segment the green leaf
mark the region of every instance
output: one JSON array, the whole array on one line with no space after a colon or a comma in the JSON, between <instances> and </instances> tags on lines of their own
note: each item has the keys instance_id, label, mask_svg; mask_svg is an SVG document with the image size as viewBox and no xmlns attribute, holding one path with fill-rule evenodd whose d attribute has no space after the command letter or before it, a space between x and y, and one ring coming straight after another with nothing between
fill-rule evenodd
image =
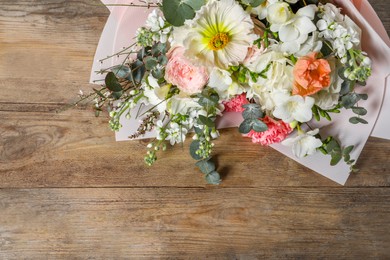
<instances>
[{"instance_id":1,"label":"green leaf","mask_svg":"<svg viewBox=\"0 0 390 260\"><path fill-rule=\"evenodd\" d=\"M118 80L114 73L112 72L108 72L105 78L105 84L108 89L113 92L118 92L122 91L122 87L118 81Z\"/></svg>"},{"instance_id":2,"label":"green leaf","mask_svg":"<svg viewBox=\"0 0 390 260\"><path fill-rule=\"evenodd\" d=\"M190 7L196 11L198 10L206 3L205 0L183 0L183 2L190 6Z\"/></svg>"},{"instance_id":3,"label":"green leaf","mask_svg":"<svg viewBox=\"0 0 390 260\"><path fill-rule=\"evenodd\" d=\"M350 154L354 147L352 144L351 146L349 146L343 149L343 155L345 155Z\"/></svg>"},{"instance_id":4,"label":"green leaf","mask_svg":"<svg viewBox=\"0 0 390 260\"><path fill-rule=\"evenodd\" d=\"M168 58L164 55L160 55L158 58L158 63L163 66L167 64L168 62Z\"/></svg>"},{"instance_id":5,"label":"green leaf","mask_svg":"<svg viewBox=\"0 0 390 260\"><path fill-rule=\"evenodd\" d=\"M354 113L361 116L365 116L367 114L367 110L365 108L361 107L352 107L352 109L353 113Z\"/></svg>"},{"instance_id":6,"label":"green leaf","mask_svg":"<svg viewBox=\"0 0 390 260\"><path fill-rule=\"evenodd\" d=\"M197 140L195 140L191 143L190 148L190 154L193 159L197 160L201 160L203 158L197 154L196 153L197 150L199 150L200 142Z\"/></svg>"},{"instance_id":7,"label":"green leaf","mask_svg":"<svg viewBox=\"0 0 390 260\"><path fill-rule=\"evenodd\" d=\"M368 99L368 95L366 94L358 94L362 100L367 100Z\"/></svg>"},{"instance_id":8,"label":"green leaf","mask_svg":"<svg viewBox=\"0 0 390 260\"><path fill-rule=\"evenodd\" d=\"M268 130L268 126L263 122L262 121L257 119L253 119L252 122L252 129L256 132L263 132Z\"/></svg>"},{"instance_id":9,"label":"green leaf","mask_svg":"<svg viewBox=\"0 0 390 260\"><path fill-rule=\"evenodd\" d=\"M203 134L203 130L201 128L195 127L194 126L194 130L197 135L202 135Z\"/></svg>"},{"instance_id":10,"label":"green leaf","mask_svg":"<svg viewBox=\"0 0 390 260\"><path fill-rule=\"evenodd\" d=\"M252 129L252 119L246 119L240 124L239 128L239 132L243 134L248 134Z\"/></svg>"},{"instance_id":11,"label":"green leaf","mask_svg":"<svg viewBox=\"0 0 390 260\"><path fill-rule=\"evenodd\" d=\"M253 6L251 7L256 7L265 2L265 0L242 0L242 3L248 5Z\"/></svg>"},{"instance_id":12,"label":"green leaf","mask_svg":"<svg viewBox=\"0 0 390 260\"><path fill-rule=\"evenodd\" d=\"M351 90L351 81L347 80L344 80L341 86L341 88L340 95L342 96L348 94ZM342 73L343 75L343 72Z\"/></svg>"},{"instance_id":13,"label":"green leaf","mask_svg":"<svg viewBox=\"0 0 390 260\"><path fill-rule=\"evenodd\" d=\"M146 69L142 61L138 60L135 61L135 62L131 64L132 75L129 75L129 77L125 78L130 81L135 81L135 83L140 83L146 71Z\"/></svg>"},{"instance_id":14,"label":"green leaf","mask_svg":"<svg viewBox=\"0 0 390 260\"><path fill-rule=\"evenodd\" d=\"M116 98L116 100L121 98L123 94L123 91L119 91L117 92L112 92L111 95L115 100Z\"/></svg>"},{"instance_id":15,"label":"green leaf","mask_svg":"<svg viewBox=\"0 0 390 260\"><path fill-rule=\"evenodd\" d=\"M336 140L332 139L331 140L329 143L327 143L325 148L326 150L329 154L333 152L341 152L341 148L339 144Z\"/></svg>"},{"instance_id":16,"label":"green leaf","mask_svg":"<svg viewBox=\"0 0 390 260\"><path fill-rule=\"evenodd\" d=\"M148 70L152 70L157 66L158 62L159 61L155 58L150 56L146 56L148 57L145 57L143 61L144 61L145 67Z\"/></svg>"},{"instance_id":17,"label":"green leaf","mask_svg":"<svg viewBox=\"0 0 390 260\"><path fill-rule=\"evenodd\" d=\"M125 78L129 76L131 72L130 73L130 68L127 66L123 65L119 65L114 67L110 70L118 77L121 78Z\"/></svg>"},{"instance_id":18,"label":"green leaf","mask_svg":"<svg viewBox=\"0 0 390 260\"><path fill-rule=\"evenodd\" d=\"M343 106L344 107L348 109L352 108L361 98L359 94L354 93L350 93L342 97L341 103Z\"/></svg>"},{"instance_id":19,"label":"green leaf","mask_svg":"<svg viewBox=\"0 0 390 260\"><path fill-rule=\"evenodd\" d=\"M164 75L163 70L159 69L154 69L153 71L152 69L152 74L154 78L158 79L162 79Z\"/></svg>"},{"instance_id":20,"label":"green leaf","mask_svg":"<svg viewBox=\"0 0 390 260\"><path fill-rule=\"evenodd\" d=\"M210 184L217 185L219 185L221 181L221 179L219 173L215 171L214 171L210 173L205 176L206 181Z\"/></svg>"},{"instance_id":21,"label":"green leaf","mask_svg":"<svg viewBox=\"0 0 390 260\"><path fill-rule=\"evenodd\" d=\"M198 117L200 122L204 125L208 126L209 127L215 127L215 125L214 121L210 118L206 117L202 115L198 115L200 116Z\"/></svg>"},{"instance_id":22,"label":"green leaf","mask_svg":"<svg viewBox=\"0 0 390 260\"><path fill-rule=\"evenodd\" d=\"M215 171L216 167L215 168L215 163L209 159L203 159L205 160L198 161L195 165L200 169L202 173L207 174L211 173L211 172Z\"/></svg>"},{"instance_id":23,"label":"green leaf","mask_svg":"<svg viewBox=\"0 0 390 260\"><path fill-rule=\"evenodd\" d=\"M178 0L163 0L162 9L164 16L169 23L174 26L178 27L183 25L186 19L190 19L194 18L195 14L195 12L193 8L189 5L184 2L186 1Z\"/></svg>"},{"instance_id":24,"label":"green leaf","mask_svg":"<svg viewBox=\"0 0 390 260\"><path fill-rule=\"evenodd\" d=\"M331 159L332 157L330 164L331 166L335 166L336 165L341 161L342 157L341 153L339 152L332 152L331 155Z\"/></svg>"},{"instance_id":25,"label":"green leaf","mask_svg":"<svg viewBox=\"0 0 390 260\"><path fill-rule=\"evenodd\" d=\"M318 110L318 108L315 104L312 108L312 112L316 121L320 121L320 116Z\"/></svg>"},{"instance_id":26,"label":"green leaf","mask_svg":"<svg viewBox=\"0 0 390 260\"><path fill-rule=\"evenodd\" d=\"M349 120L349 122L353 124L357 124L361 123L363 124L367 124L369 123L365 120L359 117L351 117Z\"/></svg>"},{"instance_id":27,"label":"green leaf","mask_svg":"<svg viewBox=\"0 0 390 260\"><path fill-rule=\"evenodd\" d=\"M242 114L244 119L258 119L263 117L263 112L261 111L261 107L257 104L246 104L242 106L244 107L242 108L246 108L245 109Z\"/></svg>"},{"instance_id":28,"label":"green leaf","mask_svg":"<svg viewBox=\"0 0 390 260\"><path fill-rule=\"evenodd\" d=\"M249 4L253 7L256 7L264 3L266 1L264 0L253 0L249 1L252 2Z\"/></svg>"}]
</instances>

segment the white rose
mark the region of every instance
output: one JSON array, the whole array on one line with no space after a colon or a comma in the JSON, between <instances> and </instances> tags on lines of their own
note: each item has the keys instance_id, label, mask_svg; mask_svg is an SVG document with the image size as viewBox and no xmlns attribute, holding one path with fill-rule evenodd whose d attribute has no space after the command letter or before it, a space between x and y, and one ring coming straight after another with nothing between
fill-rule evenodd
<instances>
[{"instance_id":1,"label":"white rose","mask_svg":"<svg viewBox=\"0 0 390 260\"><path fill-rule=\"evenodd\" d=\"M276 2L278 3L271 4L267 9L267 20L272 24L271 27L271 31L277 31L277 29L275 30L272 27L275 27L283 24L290 20L293 15L293 14L290 8L289 4L288 4L284 2Z\"/></svg>"}]
</instances>

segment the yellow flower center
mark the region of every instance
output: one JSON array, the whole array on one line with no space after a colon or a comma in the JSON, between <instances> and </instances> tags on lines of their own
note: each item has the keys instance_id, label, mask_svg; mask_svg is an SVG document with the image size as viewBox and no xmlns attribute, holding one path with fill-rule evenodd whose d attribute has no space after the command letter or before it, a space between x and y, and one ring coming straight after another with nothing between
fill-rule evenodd
<instances>
[{"instance_id":1,"label":"yellow flower center","mask_svg":"<svg viewBox=\"0 0 390 260\"><path fill-rule=\"evenodd\" d=\"M228 34L224 33L217 33L216 35L212 37L208 43L209 48L215 51L223 49L228 43L229 42L229 38Z\"/></svg>"}]
</instances>

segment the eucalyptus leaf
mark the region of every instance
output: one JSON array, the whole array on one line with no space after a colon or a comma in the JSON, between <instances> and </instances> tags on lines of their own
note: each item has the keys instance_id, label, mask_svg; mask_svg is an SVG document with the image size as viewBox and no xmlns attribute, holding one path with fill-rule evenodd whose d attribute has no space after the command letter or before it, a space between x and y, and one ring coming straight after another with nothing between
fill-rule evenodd
<instances>
[{"instance_id":1,"label":"eucalyptus leaf","mask_svg":"<svg viewBox=\"0 0 390 260\"><path fill-rule=\"evenodd\" d=\"M326 150L329 154L336 151L340 152L341 150L341 148L339 144L336 140L332 139L328 144L327 142L325 149L326 147Z\"/></svg>"},{"instance_id":2,"label":"eucalyptus leaf","mask_svg":"<svg viewBox=\"0 0 390 260\"><path fill-rule=\"evenodd\" d=\"M209 127L214 127L215 125L214 121L211 118L203 116L204 115L199 115L199 117L198 117L200 122L204 125L205 125Z\"/></svg>"},{"instance_id":3,"label":"eucalyptus leaf","mask_svg":"<svg viewBox=\"0 0 390 260\"><path fill-rule=\"evenodd\" d=\"M194 18L195 14L195 12L193 8L182 0L163 0L162 7L163 14L166 19L171 25L179 27L180 26L184 25L185 20Z\"/></svg>"},{"instance_id":4,"label":"eucalyptus leaf","mask_svg":"<svg viewBox=\"0 0 390 260\"><path fill-rule=\"evenodd\" d=\"M330 165L333 166L337 165L341 160L342 158L342 154L339 152L332 152L331 155L331 160Z\"/></svg>"},{"instance_id":5,"label":"eucalyptus leaf","mask_svg":"<svg viewBox=\"0 0 390 260\"><path fill-rule=\"evenodd\" d=\"M118 81L118 80L114 73L112 72L108 72L105 78L105 84L108 89L113 92L118 92L122 91L122 87Z\"/></svg>"},{"instance_id":6,"label":"eucalyptus leaf","mask_svg":"<svg viewBox=\"0 0 390 260\"><path fill-rule=\"evenodd\" d=\"M205 160L198 161L195 165L200 169L202 173L207 174L211 173L211 172L215 171L216 167L214 162L209 159L203 159Z\"/></svg>"},{"instance_id":7,"label":"eucalyptus leaf","mask_svg":"<svg viewBox=\"0 0 390 260\"><path fill-rule=\"evenodd\" d=\"M351 146L349 146L343 149L343 155L345 155L350 154L354 147L352 144Z\"/></svg>"},{"instance_id":8,"label":"eucalyptus leaf","mask_svg":"<svg viewBox=\"0 0 390 260\"><path fill-rule=\"evenodd\" d=\"M158 58L158 63L163 66L165 66L168 62L168 58L164 55L160 55Z\"/></svg>"},{"instance_id":9,"label":"eucalyptus leaf","mask_svg":"<svg viewBox=\"0 0 390 260\"><path fill-rule=\"evenodd\" d=\"M117 92L112 92L111 94L114 99L116 99L116 100L121 98L123 94L123 91L119 91Z\"/></svg>"},{"instance_id":10,"label":"eucalyptus leaf","mask_svg":"<svg viewBox=\"0 0 390 260\"><path fill-rule=\"evenodd\" d=\"M129 76L131 72L129 67L125 65L119 65L114 67L110 70L118 77L121 78L125 78Z\"/></svg>"},{"instance_id":11,"label":"eucalyptus leaf","mask_svg":"<svg viewBox=\"0 0 390 260\"><path fill-rule=\"evenodd\" d=\"M135 83L140 83L146 71L146 69L142 61L138 60L137 60L131 64L132 75L131 73L126 79L130 80L128 81L133 81L134 79Z\"/></svg>"},{"instance_id":12,"label":"eucalyptus leaf","mask_svg":"<svg viewBox=\"0 0 390 260\"><path fill-rule=\"evenodd\" d=\"M252 122L252 129L256 132L263 132L268 130L268 126L263 122L262 121L257 119L253 119Z\"/></svg>"},{"instance_id":13,"label":"eucalyptus leaf","mask_svg":"<svg viewBox=\"0 0 390 260\"><path fill-rule=\"evenodd\" d=\"M244 119L258 119L263 117L263 112L261 111L261 107L257 104L246 104L242 106L244 107L242 108L246 108L245 109L242 114Z\"/></svg>"},{"instance_id":14,"label":"eucalyptus leaf","mask_svg":"<svg viewBox=\"0 0 390 260\"><path fill-rule=\"evenodd\" d=\"M353 124L357 124L361 123L363 124L367 124L369 123L365 120L359 117L351 117L349 120L349 122Z\"/></svg>"},{"instance_id":15,"label":"eucalyptus leaf","mask_svg":"<svg viewBox=\"0 0 390 260\"><path fill-rule=\"evenodd\" d=\"M217 185L219 185L221 181L221 179L219 173L215 171L214 171L210 173L205 176L206 181L210 184Z\"/></svg>"},{"instance_id":16,"label":"eucalyptus leaf","mask_svg":"<svg viewBox=\"0 0 390 260\"><path fill-rule=\"evenodd\" d=\"M352 108L361 98L359 94L355 93L350 93L342 97L341 103L343 106L344 107L348 109Z\"/></svg>"},{"instance_id":17,"label":"eucalyptus leaf","mask_svg":"<svg viewBox=\"0 0 390 260\"><path fill-rule=\"evenodd\" d=\"M183 0L183 2L190 6L190 7L196 11L200 9L206 2L205 0Z\"/></svg>"},{"instance_id":18,"label":"eucalyptus leaf","mask_svg":"<svg viewBox=\"0 0 390 260\"><path fill-rule=\"evenodd\" d=\"M252 129L252 119L246 119L240 124L239 128L239 132L243 134L248 134Z\"/></svg>"},{"instance_id":19,"label":"eucalyptus leaf","mask_svg":"<svg viewBox=\"0 0 390 260\"><path fill-rule=\"evenodd\" d=\"M143 61L144 61L145 67L148 70L152 70L157 66L158 62L159 61L155 58L150 56L146 56L148 57L145 57Z\"/></svg>"},{"instance_id":20,"label":"eucalyptus leaf","mask_svg":"<svg viewBox=\"0 0 390 260\"><path fill-rule=\"evenodd\" d=\"M190 154L193 159L197 160L201 160L203 158L197 154L196 153L197 150L199 150L200 142L198 140L194 140L190 145Z\"/></svg>"},{"instance_id":21,"label":"eucalyptus leaf","mask_svg":"<svg viewBox=\"0 0 390 260\"><path fill-rule=\"evenodd\" d=\"M367 114L367 110L365 108L361 107L352 107L352 109L353 113L354 113L358 115L363 116Z\"/></svg>"}]
</instances>

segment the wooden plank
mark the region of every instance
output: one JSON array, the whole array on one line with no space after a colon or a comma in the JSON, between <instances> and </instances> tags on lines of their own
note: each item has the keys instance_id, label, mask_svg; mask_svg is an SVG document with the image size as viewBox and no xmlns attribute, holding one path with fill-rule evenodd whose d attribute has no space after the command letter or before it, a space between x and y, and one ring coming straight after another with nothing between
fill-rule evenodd
<instances>
[{"instance_id":1,"label":"wooden plank","mask_svg":"<svg viewBox=\"0 0 390 260\"><path fill-rule=\"evenodd\" d=\"M183 147L177 146L159 154L158 162L153 167L147 167L143 161L146 149L147 140L124 142L115 142L112 132L108 129L105 117L95 118L91 111L79 110L66 112L61 114L29 112L0 112L3 122L0 126L0 174L1 178L0 187L4 188L55 187L109 187L118 186L122 187L159 186L197 187L206 185L202 175L195 166L188 152L189 140ZM262 186L336 186L338 185L300 165L270 148L252 144L249 139L241 137L236 129L223 130L220 138L216 142L215 155L224 180L223 186L255 187ZM389 186L390 172L390 148L389 141L371 138L364 150L358 165L362 171L351 177L349 186Z\"/></svg>"},{"instance_id":2,"label":"wooden plank","mask_svg":"<svg viewBox=\"0 0 390 260\"><path fill-rule=\"evenodd\" d=\"M79 89L88 90L92 87L88 83L95 50L109 12L98 0L60 1L51 1L47 0L35 1L33 5L30 1L1 0L0 9L0 102L33 103L59 102L65 103L71 101Z\"/></svg>"},{"instance_id":3,"label":"wooden plank","mask_svg":"<svg viewBox=\"0 0 390 260\"><path fill-rule=\"evenodd\" d=\"M264 188L247 189L223 188L173 188L95 189L46 189L0 190L0 259L19 259L27 257L31 259L87 259L116 259L128 257L159 257L203 259L207 257L219 257L225 259L286 258L301 259L385 259L389 257L390 205L390 190L386 188L357 189L353 188Z\"/></svg>"}]
</instances>

